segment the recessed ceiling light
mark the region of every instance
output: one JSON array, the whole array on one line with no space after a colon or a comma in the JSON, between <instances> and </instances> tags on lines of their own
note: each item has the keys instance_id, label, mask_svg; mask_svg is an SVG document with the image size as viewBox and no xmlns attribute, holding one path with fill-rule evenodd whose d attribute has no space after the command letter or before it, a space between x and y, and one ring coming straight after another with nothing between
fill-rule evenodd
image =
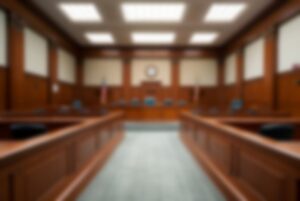
<instances>
[{"instance_id":1,"label":"recessed ceiling light","mask_svg":"<svg viewBox=\"0 0 300 201\"><path fill-rule=\"evenodd\" d=\"M200 32L198 33L194 33L191 38L190 41L191 44L210 44L212 43L217 39L218 35L217 33L213 32Z\"/></svg>"},{"instance_id":2,"label":"recessed ceiling light","mask_svg":"<svg viewBox=\"0 0 300 201\"><path fill-rule=\"evenodd\" d=\"M148 23L174 23L182 21L186 7L186 4L182 3L171 3L165 2L167 3L123 3L121 7L123 16L126 22L135 22L140 23L138 22Z\"/></svg>"},{"instance_id":3,"label":"recessed ceiling light","mask_svg":"<svg viewBox=\"0 0 300 201\"><path fill-rule=\"evenodd\" d=\"M91 33L86 33L86 35L85 35L87 39L88 39L90 43L95 44L110 44L114 43L114 39L112 35L110 33L100 32L89 32Z\"/></svg>"},{"instance_id":4,"label":"recessed ceiling light","mask_svg":"<svg viewBox=\"0 0 300 201\"><path fill-rule=\"evenodd\" d=\"M205 22L231 22L237 19L240 14L246 9L247 5L246 3L214 3L210 8L205 18Z\"/></svg>"},{"instance_id":5,"label":"recessed ceiling light","mask_svg":"<svg viewBox=\"0 0 300 201\"><path fill-rule=\"evenodd\" d=\"M132 41L136 44L170 44L174 42L175 40L175 33L171 32L135 32L131 34Z\"/></svg>"},{"instance_id":6,"label":"recessed ceiling light","mask_svg":"<svg viewBox=\"0 0 300 201\"><path fill-rule=\"evenodd\" d=\"M67 18L73 22L101 22L102 20L102 18L98 10L94 4L90 3L62 3L58 5L60 9L67 17Z\"/></svg>"}]
</instances>

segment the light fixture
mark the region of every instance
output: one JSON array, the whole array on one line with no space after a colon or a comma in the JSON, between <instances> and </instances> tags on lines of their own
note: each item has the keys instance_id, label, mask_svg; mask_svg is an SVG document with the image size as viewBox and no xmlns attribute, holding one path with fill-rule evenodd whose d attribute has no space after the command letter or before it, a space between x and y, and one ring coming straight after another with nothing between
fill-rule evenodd
<instances>
[{"instance_id":1,"label":"light fixture","mask_svg":"<svg viewBox=\"0 0 300 201\"><path fill-rule=\"evenodd\" d=\"M210 44L214 42L218 37L218 33L212 32L197 32L199 33L194 33L191 38L190 41L191 44Z\"/></svg>"},{"instance_id":2,"label":"light fixture","mask_svg":"<svg viewBox=\"0 0 300 201\"><path fill-rule=\"evenodd\" d=\"M114 39L112 35L112 34L105 32L90 32L85 34L86 38L88 39L90 43L95 44L112 44L114 43Z\"/></svg>"},{"instance_id":3,"label":"light fixture","mask_svg":"<svg viewBox=\"0 0 300 201\"><path fill-rule=\"evenodd\" d=\"M171 32L135 32L131 34L131 36L133 43L138 44L170 44L174 42L175 40L175 33Z\"/></svg>"},{"instance_id":4,"label":"light fixture","mask_svg":"<svg viewBox=\"0 0 300 201\"><path fill-rule=\"evenodd\" d=\"M223 22L232 22L236 20L242 13L245 9L246 9L247 5L246 3L216 3L212 5L209 10L205 17L205 22L210 22L214 23Z\"/></svg>"},{"instance_id":5,"label":"light fixture","mask_svg":"<svg viewBox=\"0 0 300 201\"><path fill-rule=\"evenodd\" d=\"M123 3L121 6L123 17L126 22L147 23L172 23L181 22L183 19L186 8L186 4L184 3L174 3L166 2L164 3Z\"/></svg>"},{"instance_id":6,"label":"light fixture","mask_svg":"<svg viewBox=\"0 0 300 201\"><path fill-rule=\"evenodd\" d=\"M90 3L60 3L59 6L60 10L67 16L67 18L73 22L87 23L90 22L101 22L102 20L102 18L98 10L94 4Z\"/></svg>"}]
</instances>

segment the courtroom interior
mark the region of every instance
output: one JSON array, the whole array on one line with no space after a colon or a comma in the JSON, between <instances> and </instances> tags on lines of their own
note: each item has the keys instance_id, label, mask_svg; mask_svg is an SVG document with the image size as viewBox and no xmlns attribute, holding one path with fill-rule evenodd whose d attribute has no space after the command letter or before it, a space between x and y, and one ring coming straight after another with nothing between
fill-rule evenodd
<instances>
[{"instance_id":1,"label":"courtroom interior","mask_svg":"<svg viewBox=\"0 0 300 201\"><path fill-rule=\"evenodd\" d=\"M224 201L300 201L300 0L0 0L0 201Z\"/></svg>"}]
</instances>

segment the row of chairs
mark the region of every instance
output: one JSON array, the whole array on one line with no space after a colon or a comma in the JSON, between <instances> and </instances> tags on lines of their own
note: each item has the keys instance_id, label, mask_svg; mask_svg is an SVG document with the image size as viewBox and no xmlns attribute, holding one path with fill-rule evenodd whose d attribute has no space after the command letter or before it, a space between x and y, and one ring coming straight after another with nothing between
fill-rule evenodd
<instances>
[{"instance_id":1,"label":"row of chairs","mask_svg":"<svg viewBox=\"0 0 300 201\"><path fill-rule=\"evenodd\" d=\"M134 98L128 101L121 99L122 100L118 100L112 103L111 106L116 107L125 107L130 106L134 107L147 106L155 106L160 105L168 107L174 106L178 106L183 107L187 105L187 101L185 100L175 100L168 98L165 99L161 101L157 101L154 97L147 97L149 98L142 99Z\"/></svg>"}]
</instances>

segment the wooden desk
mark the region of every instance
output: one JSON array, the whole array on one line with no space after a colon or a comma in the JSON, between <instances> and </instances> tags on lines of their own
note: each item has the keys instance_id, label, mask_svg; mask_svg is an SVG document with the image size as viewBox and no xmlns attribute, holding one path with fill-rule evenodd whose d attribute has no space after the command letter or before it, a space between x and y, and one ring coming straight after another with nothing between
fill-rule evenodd
<instances>
[{"instance_id":1,"label":"wooden desk","mask_svg":"<svg viewBox=\"0 0 300 201\"><path fill-rule=\"evenodd\" d=\"M152 107L141 106L137 107L126 107L122 108L124 111L126 115L126 119L128 120L135 121L174 121L179 119L180 113L189 109L190 107L170 106L156 106Z\"/></svg>"},{"instance_id":2,"label":"wooden desk","mask_svg":"<svg viewBox=\"0 0 300 201\"><path fill-rule=\"evenodd\" d=\"M114 112L99 118L57 117L30 117L25 118L21 117L1 118L0 125L10 124L16 122L29 122L44 123L50 125L58 122L65 125L59 128L42 135L25 140L16 140L10 139L0 140L0 200L7 201L13 200L17 201L56 200L74 200L76 196L88 180L94 174L117 145L122 138L122 124L123 112Z\"/></svg>"},{"instance_id":3,"label":"wooden desk","mask_svg":"<svg viewBox=\"0 0 300 201\"><path fill-rule=\"evenodd\" d=\"M183 113L181 117L182 125L182 130L181 135L184 142L192 152L197 160L203 164L203 166L225 193L229 200L244 200L289 201L296 201L300 200L300 189L299 185L300 177L300 141L297 139L287 142L277 141L261 136L254 129L258 124L269 123L290 123L300 126L300 119L272 118L217 118L205 118L194 115L190 113Z\"/></svg>"}]
</instances>

